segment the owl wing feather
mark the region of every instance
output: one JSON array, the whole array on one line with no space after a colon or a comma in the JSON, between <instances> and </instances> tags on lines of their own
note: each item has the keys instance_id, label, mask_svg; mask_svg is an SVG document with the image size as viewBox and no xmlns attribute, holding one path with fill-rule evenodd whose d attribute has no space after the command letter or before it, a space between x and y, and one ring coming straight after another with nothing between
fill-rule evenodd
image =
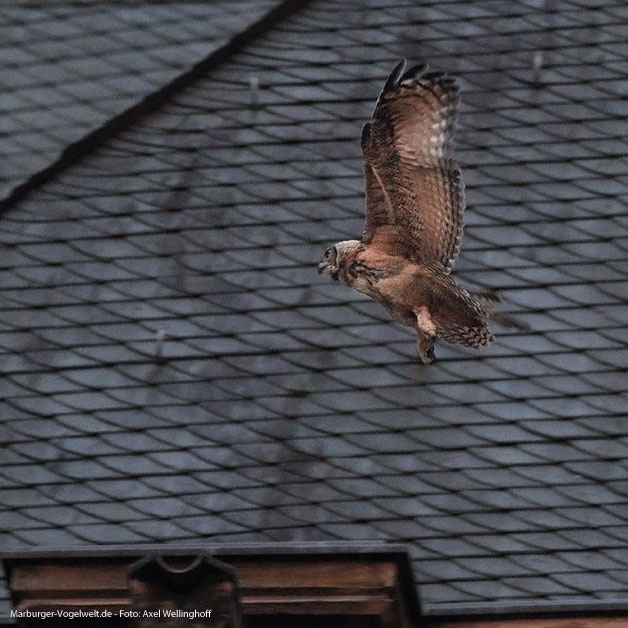
<instances>
[{"instance_id":1,"label":"owl wing feather","mask_svg":"<svg viewBox=\"0 0 628 628\"><path fill-rule=\"evenodd\" d=\"M391 73L380 95L370 122L365 125L362 135L367 208L363 241L391 255L400 255L416 263L438 262L449 273L458 254L463 226L464 188L459 169L451 157L451 142L459 99L459 91L454 80L441 73L425 73L426 65L416 66L404 73L405 61L401 61Z\"/></svg>"}]
</instances>

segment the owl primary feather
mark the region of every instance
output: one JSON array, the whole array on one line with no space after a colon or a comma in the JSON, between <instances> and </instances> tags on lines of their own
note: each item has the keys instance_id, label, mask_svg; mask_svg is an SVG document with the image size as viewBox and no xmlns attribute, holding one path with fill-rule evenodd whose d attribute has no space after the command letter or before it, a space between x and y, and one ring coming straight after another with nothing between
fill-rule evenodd
<instances>
[{"instance_id":1,"label":"owl primary feather","mask_svg":"<svg viewBox=\"0 0 628 628\"><path fill-rule=\"evenodd\" d=\"M426 73L426 65L415 66L406 71L403 60L392 71L379 97L370 121L363 127L362 138L366 192L366 218L362 239L339 242L325 251L319 270L376 300L387 310L393 319L416 330L419 355L424 364L434 361L434 342L437 337L447 342L477 348L487 346L494 339L487 325L487 316L498 313L490 302L492 295L471 293L456 283L450 273L459 250L463 227L464 187L459 169L451 157L451 141L460 96L455 81L442 73Z\"/></svg>"}]
</instances>

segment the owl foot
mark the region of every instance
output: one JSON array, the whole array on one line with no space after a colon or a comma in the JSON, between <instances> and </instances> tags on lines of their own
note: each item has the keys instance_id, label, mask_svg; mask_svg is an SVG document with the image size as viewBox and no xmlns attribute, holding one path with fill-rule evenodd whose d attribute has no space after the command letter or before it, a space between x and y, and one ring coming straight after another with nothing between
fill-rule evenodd
<instances>
[{"instance_id":1,"label":"owl foot","mask_svg":"<svg viewBox=\"0 0 628 628\"><path fill-rule=\"evenodd\" d=\"M431 318L428 308L422 305L421 307L414 310L416 315L417 321L417 327L420 332L425 335L432 338L436 336L436 327Z\"/></svg>"},{"instance_id":2,"label":"owl foot","mask_svg":"<svg viewBox=\"0 0 628 628\"><path fill-rule=\"evenodd\" d=\"M417 341L418 350L421 361L425 364L429 364L435 360L434 349L434 340L436 336L436 327L431 318L428 308L423 306L414 310L416 315L418 336Z\"/></svg>"},{"instance_id":3,"label":"owl foot","mask_svg":"<svg viewBox=\"0 0 628 628\"><path fill-rule=\"evenodd\" d=\"M434 347L434 336L428 336L420 332L419 331L417 339L417 346L420 358L423 364L427 364L431 363L435 360Z\"/></svg>"}]
</instances>

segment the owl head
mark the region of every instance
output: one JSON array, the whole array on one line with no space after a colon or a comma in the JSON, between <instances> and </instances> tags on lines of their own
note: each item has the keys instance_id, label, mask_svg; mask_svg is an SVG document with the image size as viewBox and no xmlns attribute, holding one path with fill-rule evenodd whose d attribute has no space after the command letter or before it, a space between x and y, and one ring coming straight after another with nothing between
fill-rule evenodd
<instances>
[{"instance_id":1,"label":"owl head","mask_svg":"<svg viewBox=\"0 0 628 628\"><path fill-rule=\"evenodd\" d=\"M318 266L318 272L329 275L333 280L340 280L349 285L352 284L353 275L350 275L348 271L355 262L359 253L364 248L360 240L348 240L339 242L327 249L324 253L321 261Z\"/></svg>"}]
</instances>

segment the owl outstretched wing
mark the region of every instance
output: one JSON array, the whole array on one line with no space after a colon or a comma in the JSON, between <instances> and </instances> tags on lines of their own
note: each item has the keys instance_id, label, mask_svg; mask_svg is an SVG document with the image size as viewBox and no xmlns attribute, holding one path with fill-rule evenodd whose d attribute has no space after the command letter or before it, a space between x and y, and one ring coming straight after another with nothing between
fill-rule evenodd
<instances>
[{"instance_id":1,"label":"owl outstretched wing","mask_svg":"<svg viewBox=\"0 0 628 628\"><path fill-rule=\"evenodd\" d=\"M459 99L459 91L454 80L441 73L425 73L426 65L416 66L406 71L404 60L391 73L380 95L371 119L363 128L362 143L366 189L366 216L363 242L392 255L400 255L416 263L438 262L449 273L458 254L463 229L464 187L459 169L451 157L451 142Z\"/></svg>"}]
</instances>

